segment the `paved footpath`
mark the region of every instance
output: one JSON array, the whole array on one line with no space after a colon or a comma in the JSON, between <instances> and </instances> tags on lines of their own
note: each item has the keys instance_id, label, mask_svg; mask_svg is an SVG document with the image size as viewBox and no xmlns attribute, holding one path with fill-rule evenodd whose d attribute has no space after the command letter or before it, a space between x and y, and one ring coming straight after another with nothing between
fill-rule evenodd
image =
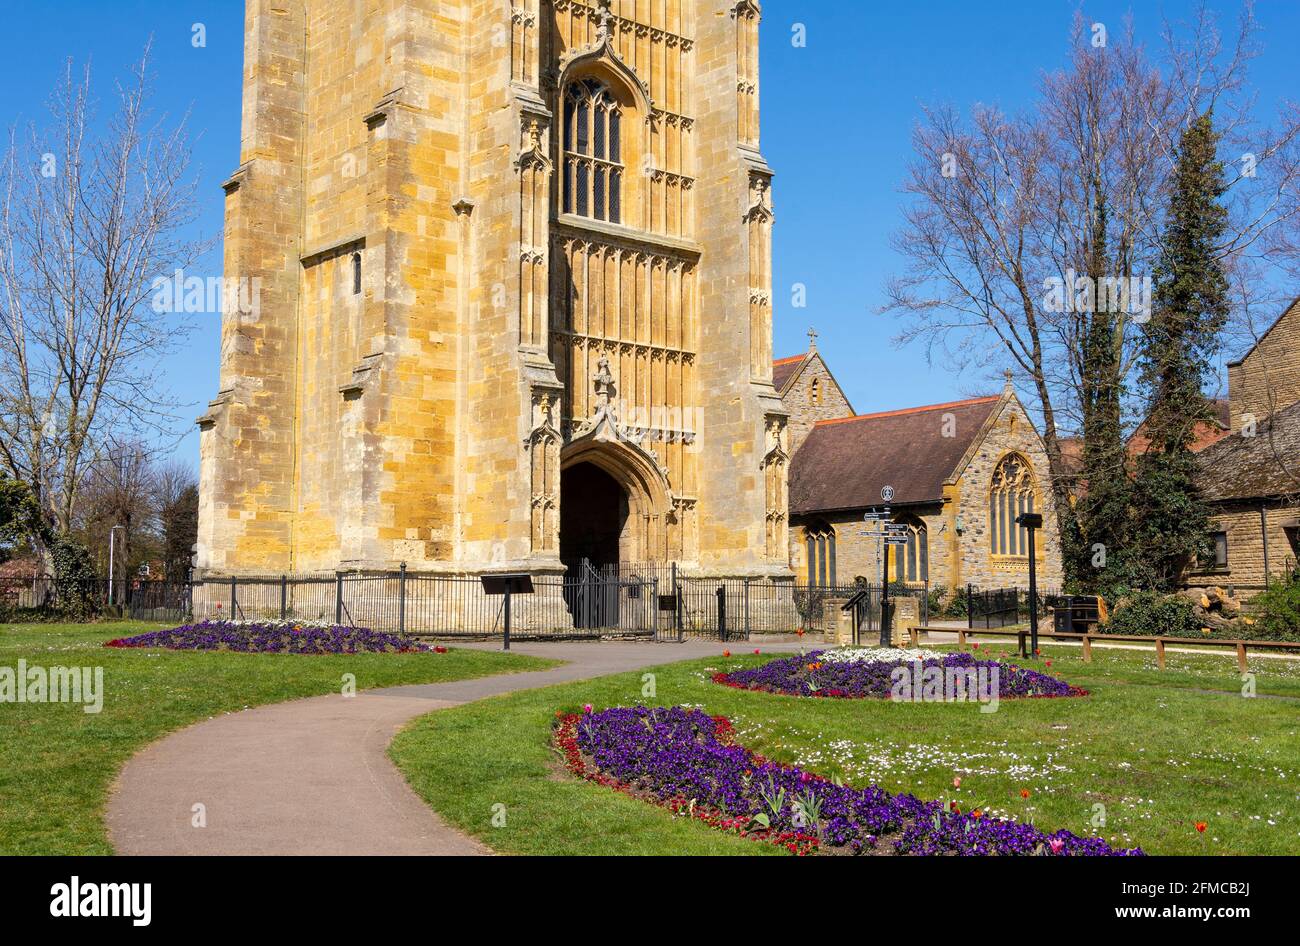
<instances>
[{"instance_id":1,"label":"paved footpath","mask_svg":"<svg viewBox=\"0 0 1300 946\"><path fill-rule=\"evenodd\" d=\"M437 684L406 686L364 691L351 698L333 695L290 701L212 718L158 740L133 757L123 768L108 805L106 820L111 841L119 855L466 855L493 853L485 846L446 824L413 792L387 756L387 746L397 731L411 719L429 712L492 696L720 653L726 644L704 641L679 644L633 643L516 643L513 651L569 661L553 669ZM762 646L765 651L798 649L796 644L737 643L731 647ZM192 827L195 805L203 805L207 827Z\"/></svg>"}]
</instances>

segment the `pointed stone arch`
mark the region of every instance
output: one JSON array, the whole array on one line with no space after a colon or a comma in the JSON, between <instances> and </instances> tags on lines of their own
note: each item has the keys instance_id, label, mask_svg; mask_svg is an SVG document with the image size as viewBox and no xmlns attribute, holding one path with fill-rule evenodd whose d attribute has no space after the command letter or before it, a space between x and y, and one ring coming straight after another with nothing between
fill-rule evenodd
<instances>
[{"instance_id":1,"label":"pointed stone arch","mask_svg":"<svg viewBox=\"0 0 1300 946\"><path fill-rule=\"evenodd\" d=\"M628 516L620 543L620 559L624 561L661 561L669 557L668 528L674 507L673 496L667 476L653 454L631 441L597 436L598 430L567 444L561 454L561 474L579 464L588 463L603 471L615 480L627 495Z\"/></svg>"}]
</instances>

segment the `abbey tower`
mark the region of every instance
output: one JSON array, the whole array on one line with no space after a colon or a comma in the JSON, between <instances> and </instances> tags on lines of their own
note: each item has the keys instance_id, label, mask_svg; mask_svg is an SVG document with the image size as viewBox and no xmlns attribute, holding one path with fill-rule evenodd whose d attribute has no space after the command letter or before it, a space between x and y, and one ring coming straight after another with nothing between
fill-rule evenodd
<instances>
[{"instance_id":1,"label":"abbey tower","mask_svg":"<svg viewBox=\"0 0 1300 946\"><path fill-rule=\"evenodd\" d=\"M786 414L771 382L771 172L759 151L758 3L742 0L247 0L241 165L227 183L226 276L253 286L255 303L223 318L220 392L201 420L200 574L210 575L394 569L467 574L511 570L553 574L581 558L601 564L674 561L698 575L787 576Z\"/></svg>"}]
</instances>

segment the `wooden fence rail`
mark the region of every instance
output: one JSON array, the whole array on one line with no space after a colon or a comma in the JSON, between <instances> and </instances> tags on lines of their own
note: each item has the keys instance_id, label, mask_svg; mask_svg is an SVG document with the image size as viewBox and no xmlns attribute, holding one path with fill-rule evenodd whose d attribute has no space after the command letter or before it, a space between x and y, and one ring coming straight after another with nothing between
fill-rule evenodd
<instances>
[{"instance_id":1,"label":"wooden fence rail","mask_svg":"<svg viewBox=\"0 0 1300 946\"><path fill-rule=\"evenodd\" d=\"M1164 670L1166 666L1165 648L1169 643L1176 647L1186 645L1198 648L1235 649L1239 670L1244 673L1247 669L1247 654L1249 650L1291 650L1300 652L1300 642L1229 639L1204 640L1180 637L1103 634L1068 634L1040 631L1039 640L1079 641L1082 645L1083 662L1092 662L1092 642L1130 642L1154 644L1159 669ZM1002 637L1015 636L1020 654L1027 655L1028 629L975 629L956 627L934 627L918 626L911 629L911 646L919 646L920 633L957 633L959 646L966 646L968 636Z\"/></svg>"}]
</instances>

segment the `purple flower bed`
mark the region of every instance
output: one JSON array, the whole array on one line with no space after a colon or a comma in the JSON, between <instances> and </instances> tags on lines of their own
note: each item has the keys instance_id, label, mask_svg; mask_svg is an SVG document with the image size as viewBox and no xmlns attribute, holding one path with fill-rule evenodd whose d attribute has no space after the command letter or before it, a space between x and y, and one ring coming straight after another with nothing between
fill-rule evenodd
<instances>
[{"instance_id":1,"label":"purple flower bed","mask_svg":"<svg viewBox=\"0 0 1300 946\"><path fill-rule=\"evenodd\" d=\"M404 635L346 626L324 626L274 622L260 623L243 623L219 621L204 622L108 641L105 646L127 648L158 648L209 651L220 650L249 653L308 654L403 653L431 650L426 646Z\"/></svg>"},{"instance_id":2,"label":"purple flower bed","mask_svg":"<svg viewBox=\"0 0 1300 946\"><path fill-rule=\"evenodd\" d=\"M1082 856L1143 854L1140 849L1115 850L1100 838L1083 838L1064 830L1048 833L1028 824L956 811L937 801L924 802L909 794L892 794L874 785L861 789L836 784L820 776L762 758L730 740L730 723L695 709L633 707L562 717L556 743L570 756L570 767L596 770L578 772L598 782L627 790L715 825L766 839L808 838L810 843L796 853L822 850L833 853ZM566 736L566 726L577 730Z\"/></svg>"},{"instance_id":3,"label":"purple flower bed","mask_svg":"<svg viewBox=\"0 0 1300 946\"><path fill-rule=\"evenodd\" d=\"M911 671L915 661L846 661L820 660L824 651L815 651L806 655L773 660L759 667L715 674L714 681L732 687L787 695L841 698L890 698L894 687L893 674L896 668L904 667ZM997 672L999 699L1086 696L1087 691L1045 673L994 660L978 660L969 652L940 653L922 660L922 672L929 669Z\"/></svg>"}]
</instances>

